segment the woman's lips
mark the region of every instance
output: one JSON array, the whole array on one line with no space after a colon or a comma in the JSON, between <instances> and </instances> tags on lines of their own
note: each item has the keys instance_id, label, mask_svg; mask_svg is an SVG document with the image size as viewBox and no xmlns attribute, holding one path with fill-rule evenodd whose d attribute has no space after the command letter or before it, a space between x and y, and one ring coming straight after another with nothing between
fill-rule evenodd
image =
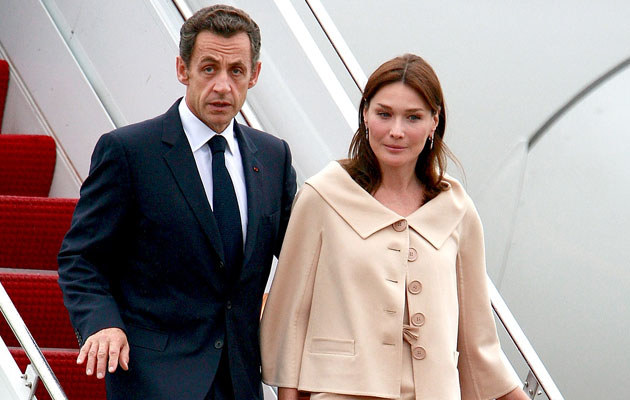
<instances>
[{"instance_id":1,"label":"woman's lips","mask_svg":"<svg viewBox=\"0 0 630 400\"><path fill-rule=\"evenodd\" d=\"M405 149L405 147L404 146L388 145L384 145L386 148L392 151L401 151Z\"/></svg>"}]
</instances>

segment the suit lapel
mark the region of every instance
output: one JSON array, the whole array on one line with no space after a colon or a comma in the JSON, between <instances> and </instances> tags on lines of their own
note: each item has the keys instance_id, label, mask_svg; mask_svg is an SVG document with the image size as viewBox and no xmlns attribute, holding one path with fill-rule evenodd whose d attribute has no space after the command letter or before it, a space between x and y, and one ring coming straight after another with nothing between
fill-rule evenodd
<instances>
[{"instance_id":1,"label":"suit lapel","mask_svg":"<svg viewBox=\"0 0 630 400\"><path fill-rule=\"evenodd\" d=\"M164 121L162 141L172 147L163 155L180 189L194 213L204 232L218 256L224 261L223 247L220 238L220 234L205 193L189 143L183 130L178 110L179 101L166 112Z\"/></svg>"},{"instance_id":2,"label":"suit lapel","mask_svg":"<svg viewBox=\"0 0 630 400\"><path fill-rule=\"evenodd\" d=\"M262 179L264 172L263 168L256 157L257 148L248 136L244 132L247 128L235 123L234 128L242 159L247 193L248 215L248 222L246 240L243 261L243 266L247 265L255 247L257 237L258 226L260 222L260 201L263 201L262 190Z\"/></svg>"}]
</instances>

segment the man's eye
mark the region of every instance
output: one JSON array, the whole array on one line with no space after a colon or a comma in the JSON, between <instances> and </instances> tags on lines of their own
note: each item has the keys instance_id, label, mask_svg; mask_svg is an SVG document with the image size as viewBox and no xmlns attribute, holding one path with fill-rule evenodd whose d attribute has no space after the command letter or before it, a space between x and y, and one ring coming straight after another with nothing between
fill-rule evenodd
<instances>
[{"instance_id":1,"label":"man's eye","mask_svg":"<svg viewBox=\"0 0 630 400\"><path fill-rule=\"evenodd\" d=\"M232 73L235 75L240 75L244 72L241 69L237 68L235 69L233 69Z\"/></svg>"},{"instance_id":2,"label":"man's eye","mask_svg":"<svg viewBox=\"0 0 630 400\"><path fill-rule=\"evenodd\" d=\"M212 67L206 67L205 66L204 71L208 73L212 73L214 70L214 68Z\"/></svg>"}]
</instances>

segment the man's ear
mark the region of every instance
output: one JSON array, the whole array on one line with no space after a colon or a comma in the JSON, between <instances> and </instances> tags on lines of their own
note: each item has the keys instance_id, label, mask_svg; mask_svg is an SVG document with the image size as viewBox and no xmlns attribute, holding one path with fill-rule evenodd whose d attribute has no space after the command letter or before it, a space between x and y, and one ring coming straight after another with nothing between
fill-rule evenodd
<instances>
[{"instance_id":1,"label":"man's ear","mask_svg":"<svg viewBox=\"0 0 630 400\"><path fill-rule=\"evenodd\" d=\"M177 56L176 59L176 63L177 77L180 82L185 85L188 85L189 81L188 69L184 61L181 57L182 56Z\"/></svg>"},{"instance_id":2,"label":"man's ear","mask_svg":"<svg viewBox=\"0 0 630 400\"><path fill-rule=\"evenodd\" d=\"M261 67L261 63L262 62L258 61L253 69L251 76L249 81L248 88L251 88L255 86L257 82L260 73Z\"/></svg>"}]
</instances>

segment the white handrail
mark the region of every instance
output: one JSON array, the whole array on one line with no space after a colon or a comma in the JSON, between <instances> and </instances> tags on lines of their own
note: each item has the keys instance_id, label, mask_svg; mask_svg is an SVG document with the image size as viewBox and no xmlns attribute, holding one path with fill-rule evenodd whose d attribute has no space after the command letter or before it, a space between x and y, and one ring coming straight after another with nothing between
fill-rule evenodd
<instances>
[{"instance_id":1,"label":"white handrail","mask_svg":"<svg viewBox=\"0 0 630 400\"><path fill-rule=\"evenodd\" d=\"M177 8L184 19L185 21L189 18L194 14L192 10L188 4L187 1L183 0L173 0L173 2Z\"/></svg>"},{"instance_id":2,"label":"white handrail","mask_svg":"<svg viewBox=\"0 0 630 400\"><path fill-rule=\"evenodd\" d=\"M565 400L529 341L501 296L492 281L488 278L488 285L492 306L497 316L519 351L545 393L550 400Z\"/></svg>"},{"instance_id":3,"label":"white handrail","mask_svg":"<svg viewBox=\"0 0 630 400\"><path fill-rule=\"evenodd\" d=\"M357 129L357 111L354 105L313 38L296 10L290 0L274 0L274 2L309 60L313 66L320 79L330 94L332 99L336 104L349 127L352 133Z\"/></svg>"},{"instance_id":4,"label":"white handrail","mask_svg":"<svg viewBox=\"0 0 630 400\"><path fill-rule=\"evenodd\" d=\"M11 328L30 361L32 366L44 385L53 400L67 400L67 397L60 385L50 366L44 357L21 317L7 293L2 284L0 282L0 310Z\"/></svg>"},{"instance_id":5,"label":"white handrail","mask_svg":"<svg viewBox=\"0 0 630 400\"><path fill-rule=\"evenodd\" d=\"M308 6L332 45L360 91L362 92L367 82L367 78L360 65L331 18L322 4L320 0L306 0Z\"/></svg>"}]
</instances>

